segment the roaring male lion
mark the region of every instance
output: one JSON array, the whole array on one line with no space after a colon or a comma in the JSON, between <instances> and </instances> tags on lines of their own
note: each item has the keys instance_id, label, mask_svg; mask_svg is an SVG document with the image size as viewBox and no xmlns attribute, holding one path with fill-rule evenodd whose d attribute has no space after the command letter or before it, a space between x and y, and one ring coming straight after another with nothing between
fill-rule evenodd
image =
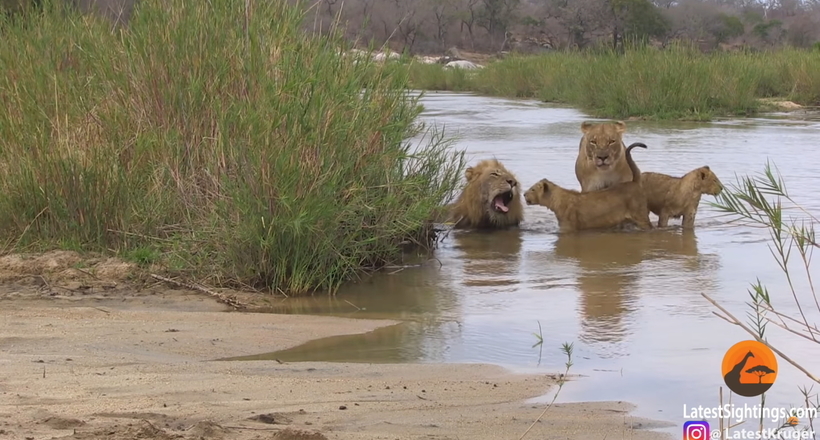
<instances>
[{"instance_id":1,"label":"roaring male lion","mask_svg":"<svg viewBox=\"0 0 820 440\"><path fill-rule=\"evenodd\" d=\"M689 229L694 228L695 217L702 194L717 196L723 190L723 184L707 165L693 170L680 177L675 177L664 174L652 172L641 173L649 210L659 216L658 223L658 228L667 227L669 218L678 218L683 217L682 226Z\"/></svg>"},{"instance_id":2,"label":"roaring male lion","mask_svg":"<svg viewBox=\"0 0 820 440\"><path fill-rule=\"evenodd\" d=\"M613 185L604 189L586 192L580 192L563 188L546 179L542 179L525 192L524 197L528 205L541 205L553 211L558 221L561 232L571 232L584 230L613 228L627 222L632 223L642 230L653 229L649 216L649 211L641 180L641 172L631 157L631 149L635 147L648 148L645 144L636 142L625 149L626 160L633 176L631 181Z\"/></svg>"},{"instance_id":3,"label":"roaring male lion","mask_svg":"<svg viewBox=\"0 0 820 440\"><path fill-rule=\"evenodd\" d=\"M630 182L633 177L624 155L625 147L623 140L623 134L626 129L625 123L621 121L595 124L585 120L580 127L583 133L579 146L575 167L576 176L581 186L581 191L585 192L603 189L619 183Z\"/></svg>"},{"instance_id":4,"label":"roaring male lion","mask_svg":"<svg viewBox=\"0 0 820 440\"><path fill-rule=\"evenodd\" d=\"M521 200L520 187L519 183L515 176L504 167L502 163L494 159L486 159L465 170L466 184L458 199L450 207L449 220L455 222L454 228L463 229L471 228L478 229L500 229L516 226L523 220L523 204Z\"/></svg>"}]
</instances>

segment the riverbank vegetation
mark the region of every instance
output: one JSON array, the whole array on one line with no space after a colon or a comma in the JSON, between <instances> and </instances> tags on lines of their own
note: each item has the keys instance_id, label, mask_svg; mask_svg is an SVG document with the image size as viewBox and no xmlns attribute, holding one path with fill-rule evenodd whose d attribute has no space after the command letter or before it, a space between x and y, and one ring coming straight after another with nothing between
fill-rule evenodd
<instances>
[{"instance_id":1,"label":"riverbank vegetation","mask_svg":"<svg viewBox=\"0 0 820 440\"><path fill-rule=\"evenodd\" d=\"M419 89L463 91L506 97L526 97L570 104L602 118L705 119L721 115L738 116L751 114L768 106L758 98L775 98L812 106L820 106L820 4L812 2L717 0L406 0L399 2L381 2L370 0L321 0L316 3L309 32L324 32L330 23L341 17L349 37L409 55L452 55L469 51L482 56L464 58L488 66L471 77L461 72L448 72L435 65L413 66L413 85ZM503 61L484 63L486 59L504 57Z\"/></svg>"},{"instance_id":2,"label":"riverbank vegetation","mask_svg":"<svg viewBox=\"0 0 820 440\"><path fill-rule=\"evenodd\" d=\"M789 100L801 105L820 106L820 50L785 49L768 52L720 52L704 54L690 45L676 44L661 50L646 46L630 48L622 53L613 50L561 52L535 56L510 56L505 59L488 63L484 68L476 70L445 69L439 64L412 63L411 68L411 86L426 90L470 91L491 96L532 98L575 106L596 117L615 118L644 117L654 119L709 119L715 116L748 115L762 109L767 104L759 98L773 98Z\"/></svg>"},{"instance_id":3,"label":"riverbank vegetation","mask_svg":"<svg viewBox=\"0 0 820 440\"><path fill-rule=\"evenodd\" d=\"M440 132L429 131L421 144L407 141L425 129L416 122L420 108L415 98L406 94L410 72L338 55L347 44L339 32L308 36L302 31L306 8L284 2L206 2L148 0L140 1L126 27L46 1L34 12L2 18L0 25L0 101L6 111L0 112L0 239L8 252L58 247L76 250L114 252L147 264L159 264L170 272L213 284L264 287L291 295L334 288L363 269L376 268L398 259L405 244L431 245L430 217L435 208L450 198L465 165Z\"/></svg>"}]
</instances>

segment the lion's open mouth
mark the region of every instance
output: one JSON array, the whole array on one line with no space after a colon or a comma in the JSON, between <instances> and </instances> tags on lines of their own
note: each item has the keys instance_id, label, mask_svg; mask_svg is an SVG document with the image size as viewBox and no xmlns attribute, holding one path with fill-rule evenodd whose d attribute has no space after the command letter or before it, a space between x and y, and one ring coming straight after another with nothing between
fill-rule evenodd
<instances>
[{"instance_id":1,"label":"lion's open mouth","mask_svg":"<svg viewBox=\"0 0 820 440\"><path fill-rule=\"evenodd\" d=\"M499 194L493 199L492 204L493 209L498 212L507 213L509 210L508 204L513 200L513 196L512 191L506 191L506 192Z\"/></svg>"}]
</instances>

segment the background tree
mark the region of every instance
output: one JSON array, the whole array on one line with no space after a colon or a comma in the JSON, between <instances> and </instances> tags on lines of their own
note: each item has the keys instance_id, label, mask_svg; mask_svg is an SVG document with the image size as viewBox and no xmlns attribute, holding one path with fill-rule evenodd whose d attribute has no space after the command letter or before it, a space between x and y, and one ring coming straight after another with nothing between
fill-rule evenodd
<instances>
[{"instance_id":1,"label":"background tree","mask_svg":"<svg viewBox=\"0 0 820 440\"><path fill-rule=\"evenodd\" d=\"M766 45L773 45L778 43L785 36L786 32L782 27L783 23L779 20L769 20L755 25L752 30L753 35L757 37Z\"/></svg>"},{"instance_id":2,"label":"background tree","mask_svg":"<svg viewBox=\"0 0 820 440\"><path fill-rule=\"evenodd\" d=\"M609 7L607 3L599 0L548 0L549 16L554 17L556 22L563 28L563 33L566 37L566 46L580 49L588 46L591 41L605 28L605 23L609 14Z\"/></svg>"},{"instance_id":3,"label":"background tree","mask_svg":"<svg viewBox=\"0 0 820 440\"><path fill-rule=\"evenodd\" d=\"M674 39L693 41L704 50L729 49L739 45L762 48L786 44L797 47L810 47L820 40L820 0L317 0L316 7L311 9L316 21L324 26L341 11L350 38L381 45L388 42L394 50L407 50L414 53L441 53L453 45L463 50L494 53L503 50L526 50L528 45L518 43L548 40L554 49L585 48L602 45L621 49L624 39L658 43L662 46ZM89 3L108 4L128 3L136 0L64 0ZM514 36L518 42L509 48L503 44L507 36ZM0 0L4 2L34 1L30 0Z\"/></svg>"},{"instance_id":4,"label":"background tree","mask_svg":"<svg viewBox=\"0 0 820 440\"><path fill-rule=\"evenodd\" d=\"M789 25L786 34L787 43L793 46L802 48L809 47L820 38L820 33L817 32L820 25L816 15L808 14L803 14L793 18Z\"/></svg>"},{"instance_id":5,"label":"background tree","mask_svg":"<svg viewBox=\"0 0 820 440\"><path fill-rule=\"evenodd\" d=\"M516 13L520 4L520 0L481 0L481 4L479 10L477 24L486 30L490 41L490 47L495 50L500 50L501 48L497 47L497 43L505 39L506 34L513 24L516 17Z\"/></svg>"},{"instance_id":6,"label":"background tree","mask_svg":"<svg viewBox=\"0 0 820 440\"><path fill-rule=\"evenodd\" d=\"M468 32L471 49L474 50L476 46L475 41L475 33L474 33L476 25L479 19L479 4L480 0L462 0L461 9L458 14L460 20L462 36L465 30Z\"/></svg>"},{"instance_id":7,"label":"background tree","mask_svg":"<svg viewBox=\"0 0 820 440\"><path fill-rule=\"evenodd\" d=\"M394 0L394 8L397 20L395 28L403 43L401 51L412 52L417 39L421 31L421 25L425 20L421 13L422 5L420 0Z\"/></svg>"},{"instance_id":8,"label":"background tree","mask_svg":"<svg viewBox=\"0 0 820 440\"><path fill-rule=\"evenodd\" d=\"M739 17L720 13L713 22L713 25L710 31L718 43L723 43L733 38L741 36L745 33L745 27Z\"/></svg>"},{"instance_id":9,"label":"background tree","mask_svg":"<svg viewBox=\"0 0 820 440\"><path fill-rule=\"evenodd\" d=\"M528 44L504 45L506 36L514 36L518 42L549 40L549 46L558 49L591 47L602 44L620 50L624 39L659 43L663 46L672 39L694 41L704 50L731 49L739 45L762 48L785 45L809 49L820 42L820 0L317 0L310 2L310 15L303 26L306 32L325 32L339 15L349 40L380 47L386 43L394 50L415 53L441 53L451 46L473 51L494 53L503 50L527 50ZM58 0L77 6L86 11L95 11L119 23L126 23L137 0ZM35 5L41 0L0 0L0 11L16 10L21 5Z\"/></svg>"},{"instance_id":10,"label":"background tree","mask_svg":"<svg viewBox=\"0 0 820 440\"><path fill-rule=\"evenodd\" d=\"M671 23L660 11L655 5L648 0L610 0L613 16L612 44L614 49L622 49L623 36L635 40L641 40L645 41L652 37L658 38L667 34L671 28Z\"/></svg>"},{"instance_id":11,"label":"background tree","mask_svg":"<svg viewBox=\"0 0 820 440\"><path fill-rule=\"evenodd\" d=\"M431 12L434 22L434 33L436 40L438 49L442 51L447 48L447 39L449 31L456 19L456 5L454 0L428 0L427 6Z\"/></svg>"}]
</instances>

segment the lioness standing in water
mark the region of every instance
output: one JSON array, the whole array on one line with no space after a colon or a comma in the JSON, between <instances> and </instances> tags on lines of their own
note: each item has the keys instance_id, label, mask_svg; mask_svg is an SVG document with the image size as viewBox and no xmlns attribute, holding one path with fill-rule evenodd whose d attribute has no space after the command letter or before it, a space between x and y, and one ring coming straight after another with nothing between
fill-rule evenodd
<instances>
[{"instance_id":1,"label":"lioness standing in water","mask_svg":"<svg viewBox=\"0 0 820 440\"><path fill-rule=\"evenodd\" d=\"M578 155L576 159L575 170L576 176L583 192L593 191L603 189L619 183L629 182L633 180L633 176L625 157L625 145L623 141L623 134L627 128L623 121L594 124L586 120L581 126L583 135L579 145Z\"/></svg>"}]
</instances>

